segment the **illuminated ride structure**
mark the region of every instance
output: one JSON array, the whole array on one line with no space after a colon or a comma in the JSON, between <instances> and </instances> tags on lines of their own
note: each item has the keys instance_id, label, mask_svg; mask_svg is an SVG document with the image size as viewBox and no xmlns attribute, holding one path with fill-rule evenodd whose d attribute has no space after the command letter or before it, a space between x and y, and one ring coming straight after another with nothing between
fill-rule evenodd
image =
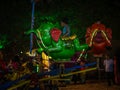
<instances>
[{"instance_id":1,"label":"illuminated ride structure","mask_svg":"<svg viewBox=\"0 0 120 90\"><path fill-rule=\"evenodd\" d=\"M42 52L42 58L45 59L49 59L49 56L51 56L54 61L57 62L62 62L64 65L64 62L70 62L72 57L77 53L75 52L80 52L78 57L77 60L80 59L80 58L89 47L91 47L91 50L90 50L94 55L95 56L100 56L106 51L108 47L111 47L111 41L112 37L111 35L112 33L110 29L104 28L106 27L102 24L98 24L96 23L94 24L90 27L89 28L86 33L86 44L81 45L79 41L77 36L75 35L68 37L63 37L61 34L61 30L60 30L52 25L54 24L47 22L49 23L42 23L39 29L33 30L33 29L26 32L26 34L35 34L37 43L39 47L37 50L37 52L41 54ZM61 74L62 70L61 68L59 73L59 71L58 69L48 72L42 73L38 73L39 77L41 75L51 75L51 77L46 78L40 78L38 82L40 81L57 80L64 80L62 79L68 80L65 78L60 78L63 77L69 76L80 73L94 70L98 69L99 71L99 67L89 68L85 70L82 71L72 72L73 71L77 68L81 68L81 66L74 66L76 67L65 68L63 71L66 71L66 73L62 72ZM19 83L18 82L19 80L17 80L12 82L11 81L9 86L11 86L14 84L15 86L12 87L7 90L12 90L16 88L20 87L27 84L31 82L33 80L28 80L24 79L22 83ZM96 62L92 64L86 64L87 67L96 64ZM4 85L2 85L3 89L5 86L5 89L7 84L8 86L8 83ZM15 85L14 83L18 83L18 84L19 85ZM46 53L43 53L44 51ZM62 69L62 65L61 67ZM23 79L19 79L21 80ZM48 55L45 55L46 54Z\"/></svg>"},{"instance_id":2,"label":"illuminated ride structure","mask_svg":"<svg viewBox=\"0 0 120 90\"><path fill-rule=\"evenodd\" d=\"M103 61L101 60L104 55L109 54L110 54L110 51L112 47L111 41L112 39L112 31L111 29L106 27L105 25L100 23L101 22L97 22L91 25L91 26L87 28L87 31L85 36L86 38L86 42L89 46L91 49L90 48L89 53L93 53L92 54L96 60L97 64L98 72L98 76L99 80L101 77L101 73L103 69L104 71L102 64L103 66Z\"/></svg>"},{"instance_id":3,"label":"illuminated ride structure","mask_svg":"<svg viewBox=\"0 0 120 90\"><path fill-rule=\"evenodd\" d=\"M57 63L57 61L70 61L72 56L76 53L76 52L81 51L88 49L88 45L86 44L81 45L77 36L75 35L73 35L69 37L62 37L61 32L62 31L55 27L54 26L53 24L48 22L49 23L43 24L45 23L41 24L40 28L39 28L36 30L30 30L25 33L27 34L34 33L37 38L37 43L39 47L37 51L38 53L45 52L49 55L47 56L51 56L53 60L54 59Z\"/></svg>"},{"instance_id":4,"label":"illuminated ride structure","mask_svg":"<svg viewBox=\"0 0 120 90\"><path fill-rule=\"evenodd\" d=\"M92 52L95 57L102 57L102 55L107 53L107 51L111 49L112 45L111 43L112 37L112 30L109 28L105 27L105 25L100 23L101 22L96 22L98 23L91 24L93 25L87 28L86 37L85 35L86 39L86 42L89 46L91 48L90 52Z\"/></svg>"}]
</instances>

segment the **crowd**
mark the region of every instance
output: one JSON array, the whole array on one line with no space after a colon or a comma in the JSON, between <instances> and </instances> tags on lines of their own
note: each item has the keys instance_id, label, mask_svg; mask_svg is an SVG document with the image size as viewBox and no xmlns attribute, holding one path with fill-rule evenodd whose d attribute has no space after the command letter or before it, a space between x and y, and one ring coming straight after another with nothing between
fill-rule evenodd
<instances>
[{"instance_id":1,"label":"crowd","mask_svg":"<svg viewBox=\"0 0 120 90\"><path fill-rule=\"evenodd\" d=\"M18 55L13 56L13 58L8 58L10 59L6 60L1 50L0 53L0 84L2 84L8 81L13 81L27 74L32 74L30 73L39 72L37 71L41 72L42 70L41 66L42 67L41 63L42 64L40 60L39 60L40 58L35 57L35 58L27 56L27 55L23 57L22 57ZM39 67L38 69L38 65L39 63ZM35 60L36 59L38 60Z\"/></svg>"},{"instance_id":2,"label":"crowd","mask_svg":"<svg viewBox=\"0 0 120 90\"><path fill-rule=\"evenodd\" d=\"M22 58L18 55L16 55L12 58L11 58L8 60L4 60L3 54L1 50L0 52L0 85L1 85L7 82L8 81L13 81L27 74L31 75L29 79L31 80L30 84L29 84L30 86L28 87L34 88L32 87L37 87L39 83L39 79L44 77L39 77L38 78L37 73L44 72L46 71L44 67L46 66L42 63L42 58L39 54L35 57L30 57ZM112 86L110 85L115 84L114 77L114 63L112 58L111 58L107 55L105 55L103 62L106 80L108 84L108 86ZM85 84L87 79L86 80L87 76L86 78L86 72L83 72L79 74L74 74L71 79L75 84L78 82L82 83L80 84ZM77 71L81 71L87 69L87 67L83 66L88 62L83 58L82 57L80 61L76 63L76 65L81 66L83 67L80 68L75 70ZM49 71L55 70L56 69L60 67L53 61L55 60L50 59L49 66L50 66L48 70ZM63 70L61 68L62 72L61 70L62 75L64 72L64 68Z\"/></svg>"},{"instance_id":3,"label":"crowd","mask_svg":"<svg viewBox=\"0 0 120 90\"><path fill-rule=\"evenodd\" d=\"M22 76L28 75L31 77L25 79L27 80L29 79L30 81L29 86L26 88L29 88L29 90L31 89L31 90L36 87L43 88L43 87L45 88L46 87L45 84L47 82L44 82L44 85L40 85L43 83L40 84L39 79L47 77L49 77L49 75L41 75L44 73L55 69L58 68L52 59L49 60L49 65L47 65L43 62L48 62L48 60L46 61L44 61L40 58L42 58L42 55L38 54L35 54L37 55L33 57L31 56L27 56L27 55L23 57L19 56L20 55L15 55L14 57L7 60L5 60L5 58L1 50L0 53L0 85L3 85L7 83L7 82L14 81L18 79L24 77ZM38 77L38 74L42 74L40 75ZM45 89L41 89L43 90Z\"/></svg>"}]
</instances>

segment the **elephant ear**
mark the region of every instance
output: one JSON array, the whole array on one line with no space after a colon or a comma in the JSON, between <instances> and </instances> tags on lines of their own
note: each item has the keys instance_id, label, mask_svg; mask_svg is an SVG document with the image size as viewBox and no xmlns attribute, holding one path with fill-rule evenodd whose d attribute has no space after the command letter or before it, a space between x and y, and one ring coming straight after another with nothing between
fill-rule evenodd
<instances>
[{"instance_id":1,"label":"elephant ear","mask_svg":"<svg viewBox=\"0 0 120 90\"><path fill-rule=\"evenodd\" d=\"M60 32L62 31L57 28L53 28L50 32L52 39L56 42L58 42L59 39L62 32Z\"/></svg>"}]
</instances>

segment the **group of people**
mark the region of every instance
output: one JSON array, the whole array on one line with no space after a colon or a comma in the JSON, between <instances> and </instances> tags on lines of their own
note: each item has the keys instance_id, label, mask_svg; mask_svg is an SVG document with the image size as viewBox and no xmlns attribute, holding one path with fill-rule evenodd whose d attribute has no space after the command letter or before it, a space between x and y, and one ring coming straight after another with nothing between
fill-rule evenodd
<instances>
[{"instance_id":1,"label":"group of people","mask_svg":"<svg viewBox=\"0 0 120 90\"><path fill-rule=\"evenodd\" d=\"M104 58L103 61L103 63L102 63L104 67L103 66L104 70L104 74L106 81L109 87L110 86L116 84L115 81L114 68L114 61L111 57L110 59L110 56L106 54L103 58ZM81 72L83 73L75 74L73 75L72 80L75 84L79 81L81 84L85 84L86 82L86 74L87 76L86 72ZM85 67L86 61L84 60L80 60L80 62L76 65L84 66L81 68L74 71L78 71L81 70L79 71L87 69L87 67Z\"/></svg>"},{"instance_id":2,"label":"group of people","mask_svg":"<svg viewBox=\"0 0 120 90\"><path fill-rule=\"evenodd\" d=\"M2 51L0 51L0 79L1 79L0 83L2 83L6 81L7 80L14 80L16 77L15 73L19 72L17 71L21 69L21 64L19 56L15 55L14 57L9 59L10 60L5 60L3 56ZM13 74L14 74L14 75L13 76ZM10 78L10 76L11 76L11 77Z\"/></svg>"},{"instance_id":3,"label":"group of people","mask_svg":"<svg viewBox=\"0 0 120 90\"><path fill-rule=\"evenodd\" d=\"M115 84L114 77L114 63L113 59L111 59L109 55L105 55L105 59L103 61L104 68L107 82L109 87L110 86L113 84ZM9 72L13 72L15 71L10 71L11 70L18 70L20 65L19 58L20 57L16 56L12 59L14 60L10 60L7 65L7 69L8 67ZM75 75L74 74L72 79L74 82L75 84L79 79L81 84L85 84L86 82L86 72L82 72L82 73ZM79 63L78 61L77 65L83 66L78 70L82 71L80 70L85 70L86 69L85 64L86 64L86 60L82 59L81 59ZM5 71L6 69L5 69L5 65L3 64L6 64L2 62L4 62L2 59L3 57L1 53L0 57L1 55L0 60L1 58L0 63L0 71ZM51 65L50 69L52 70L56 69L56 64L51 61ZM1 79L2 77L0 73Z\"/></svg>"}]
</instances>

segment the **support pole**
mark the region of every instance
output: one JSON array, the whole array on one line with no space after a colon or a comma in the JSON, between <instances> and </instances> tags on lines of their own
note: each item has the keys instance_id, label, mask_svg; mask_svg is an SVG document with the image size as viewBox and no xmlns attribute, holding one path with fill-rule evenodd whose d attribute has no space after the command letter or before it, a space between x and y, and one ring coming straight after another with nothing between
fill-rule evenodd
<instances>
[{"instance_id":1,"label":"support pole","mask_svg":"<svg viewBox=\"0 0 120 90\"><path fill-rule=\"evenodd\" d=\"M98 80L102 79L101 78L100 65L100 57L97 57L97 63L98 75Z\"/></svg>"},{"instance_id":2,"label":"support pole","mask_svg":"<svg viewBox=\"0 0 120 90\"><path fill-rule=\"evenodd\" d=\"M34 25L34 14L35 2L34 0L31 0L32 4L32 11L31 24L31 31L33 29ZM30 55L32 53L33 43L33 33L31 33L30 36Z\"/></svg>"}]
</instances>

